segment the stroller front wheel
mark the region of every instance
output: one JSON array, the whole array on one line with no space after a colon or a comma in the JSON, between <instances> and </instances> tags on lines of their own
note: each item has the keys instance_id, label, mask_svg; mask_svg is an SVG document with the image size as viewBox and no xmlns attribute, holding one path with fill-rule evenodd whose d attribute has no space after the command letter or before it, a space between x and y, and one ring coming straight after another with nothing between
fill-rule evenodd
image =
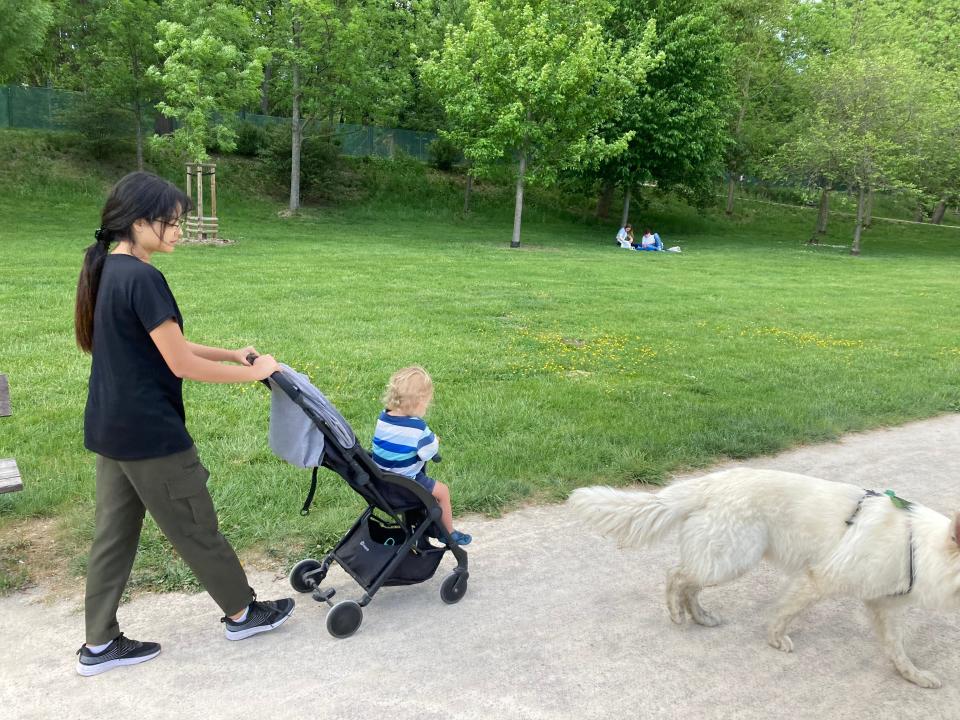
<instances>
[{"instance_id":1,"label":"stroller front wheel","mask_svg":"<svg viewBox=\"0 0 960 720\"><path fill-rule=\"evenodd\" d=\"M304 559L295 564L291 570L289 576L289 580L291 585L294 590L300 593L306 593L316 588L323 580L325 573L314 575L309 578L305 576L321 567L321 563L314 559Z\"/></svg>"},{"instance_id":2,"label":"stroller front wheel","mask_svg":"<svg viewBox=\"0 0 960 720\"><path fill-rule=\"evenodd\" d=\"M467 575L452 571L443 581L440 590L440 596L444 603L449 604L454 604L460 601L467 591Z\"/></svg>"},{"instance_id":3,"label":"stroller front wheel","mask_svg":"<svg viewBox=\"0 0 960 720\"><path fill-rule=\"evenodd\" d=\"M360 605L354 601L346 600L334 605L328 613L326 619L326 626L329 633L335 638L346 638L356 632L362 622L363 614Z\"/></svg>"}]
</instances>

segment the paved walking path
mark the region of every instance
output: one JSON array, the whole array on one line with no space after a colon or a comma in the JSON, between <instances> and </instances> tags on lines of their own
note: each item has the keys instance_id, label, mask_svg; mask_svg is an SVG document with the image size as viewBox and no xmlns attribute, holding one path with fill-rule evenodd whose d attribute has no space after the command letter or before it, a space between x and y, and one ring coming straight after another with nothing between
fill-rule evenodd
<instances>
[{"instance_id":1,"label":"paved walking path","mask_svg":"<svg viewBox=\"0 0 960 720\"><path fill-rule=\"evenodd\" d=\"M716 629L671 625L663 601L664 576L677 551L670 543L653 549L618 550L612 541L591 536L561 505L522 509L499 519L469 519L462 524L472 533L470 591L458 605L444 606L437 593L450 557L432 581L419 586L383 589L365 610L363 625L353 638L337 641L324 631L326 607L300 595L295 616L278 631L233 644L223 639L218 610L204 594L145 595L120 608L122 626L130 637L160 641L165 649L157 660L88 679L74 674L74 653L83 636L78 589L67 589L68 599L51 601L39 591L0 599L0 716L22 720L54 718L310 718L347 720L383 717L459 720L590 718L780 718L853 719L960 718L960 613L907 612L907 648L917 664L938 674L945 684L941 690L922 690L901 679L883 655L857 602L827 600L800 618L792 634L797 650L788 656L765 645L765 623L779 583L776 573L764 566L731 585L704 591L703 603L723 616L725 623ZM960 506L960 415L949 415L900 427L850 436L839 442L807 447L743 464L798 472L896 492L948 514ZM255 585L264 599L290 592L285 578L254 572ZM340 598L359 597L358 588L336 567L327 578Z\"/></svg>"}]
</instances>

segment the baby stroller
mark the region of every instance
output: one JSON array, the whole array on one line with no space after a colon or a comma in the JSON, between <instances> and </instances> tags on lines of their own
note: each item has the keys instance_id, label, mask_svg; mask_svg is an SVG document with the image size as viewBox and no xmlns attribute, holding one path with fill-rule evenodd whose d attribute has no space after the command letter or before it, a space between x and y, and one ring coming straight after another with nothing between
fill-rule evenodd
<instances>
[{"instance_id":1,"label":"baby stroller","mask_svg":"<svg viewBox=\"0 0 960 720\"><path fill-rule=\"evenodd\" d=\"M381 470L358 443L350 426L322 394L305 393L292 374L277 372L265 384L273 383L302 410L323 435L324 445L322 465L341 476L369 505L331 551L320 561L309 557L295 564L288 575L291 586L300 593L311 593L314 600L331 605L325 621L328 632L336 638L346 638L358 630L363 618L363 609L381 587L417 584L433 577L445 552L450 549L458 563L440 586L440 598L447 604L456 603L466 594L469 576L467 552L452 540L440 522L441 508L431 494L412 479ZM365 590L361 599L333 602L334 588L320 588L330 566L335 561ZM311 487L301 513L307 515L316 489L318 468L314 466ZM429 539L435 538L445 546L436 547Z\"/></svg>"}]
</instances>

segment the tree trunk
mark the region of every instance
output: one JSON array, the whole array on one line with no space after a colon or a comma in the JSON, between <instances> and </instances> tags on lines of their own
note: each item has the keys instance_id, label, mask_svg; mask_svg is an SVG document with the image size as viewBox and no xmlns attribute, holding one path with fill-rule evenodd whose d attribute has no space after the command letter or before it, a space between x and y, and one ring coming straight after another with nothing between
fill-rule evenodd
<instances>
[{"instance_id":1,"label":"tree trunk","mask_svg":"<svg viewBox=\"0 0 960 720\"><path fill-rule=\"evenodd\" d=\"M821 236L825 236L827 232L829 209L829 188L822 188L820 198L815 232L808 244L819 244Z\"/></svg>"},{"instance_id":2,"label":"tree trunk","mask_svg":"<svg viewBox=\"0 0 960 720\"><path fill-rule=\"evenodd\" d=\"M136 153L137 169L142 172L144 168L144 148L143 117L142 102L138 99L135 104L136 145Z\"/></svg>"},{"instance_id":3,"label":"tree trunk","mask_svg":"<svg viewBox=\"0 0 960 720\"><path fill-rule=\"evenodd\" d=\"M470 211L470 205L473 181L472 172L468 170L466 178L466 183L464 199L464 207L463 211L467 215Z\"/></svg>"},{"instance_id":4,"label":"tree trunk","mask_svg":"<svg viewBox=\"0 0 960 720\"><path fill-rule=\"evenodd\" d=\"M744 77L741 92L741 100L736 124L733 135L734 144L740 143L742 130L750 95L750 90L752 75L749 69ZM735 194L736 182L735 178L739 175L733 167L729 167L728 172L729 176L728 181L728 193L725 211L728 216L733 214Z\"/></svg>"},{"instance_id":5,"label":"tree trunk","mask_svg":"<svg viewBox=\"0 0 960 720\"><path fill-rule=\"evenodd\" d=\"M269 115L269 91L272 72L272 64L268 63L264 68L264 78L261 87L261 91L260 110L262 115Z\"/></svg>"},{"instance_id":6,"label":"tree trunk","mask_svg":"<svg viewBox=\"0 0 960 720\"><path fill-rule=\"evenodd\" d=\"M732 215L734 210L734 205L736 185L736 176L731 172L728 179L728 188L725 212L728 215Z\"/></svg>"},{"instance_id":7,"label":"tree trunk","mask_svg":"<svg viewBox=\"0 0 960 720\"><path fill-rule=\"evenodd\" d=\"M511 242L511 248L518 248L520 245L520 234L523 199L525 173L526 169L527 153L526 146L520 153L518 175L516 189L515 212L513 234Z\"/></svg>"},{"instance_id":8,"label":"tree trunk","mask_svg":"<svg viewBox=\"0 0 960 720\"><path fill-rule=\"evenodd\" d=\"M615 184L608 180L604 180L601 187L601 192L598 198L596 213L596 218L604 220L609 219L609 213L615 189Z\"/></svg>"},{"instance_id":9,"label":"tree trunk","mask_svg":"<svg viewBox=\"0 0 960 720\"><path fill-rule=\"evenodd\" d=\"M872 227L872 216L874 192L872 186L868 191L866 199L865 215L864 220L864 228L868 228Z\"/></svg>"},{"instance_id":10,"label":"tree trunk","mask_svg":"<svg viewBox=\"0 0 960 720\"><path fill-rule=\"evenodd\" d=\"M143 105L139 88L135 93L134 109L135 115L136 137L136 151L137 169L142 172L144 168L143 135ZM134 51L132 58L133 77L140 78L140 57L138 52Z\"/></svg>"},{"instance_id":11,"label":"tree trunk","mask_svg":"<svg viewBox=\"0 0 960 720\"><path fill-rule=\"evenodd\" d=\"M925 221L926 210L922 203L920 203L917 208L915 218L915 222L921 223Z\"/></svg>"},{"instance_id":12,"label":"tree trunk","mask_svg":"<svg viewBox=\"0 0 960 720\"><path fill-rule=\"evenodd\" d=\"M628 185L625 190L624 204L621 223L621 227L625 227L629 220L629 214L631 198L631 189L629 185Z\"/></svg>"},{"instance_id":13,"label":"tree trunk","mask_svg":"<svg viewBox=\"0 0 960 720\"><path fill-rule=\"evenodd\" d=\"M942 198L935 207L931 217L931 223L937 225L941 224L945 215L947 202L947 198Z\"/></svg>"},{"instance_id":14,"label":"tree trunk","mask_svg":"<svg viewBox=\"0 0 960 720\"><path fill-rule=\"evenodd\" d=\"M300 69L297 59L292 64L292 137L289 209L292 214L300 209L300 174L302 135L303 126L300 119L301 92L300 83ZM299 23L295 21L293 25L294 44L298 51L301 46L301 29Z\"/></svg>"},{"instance_id":15,"label":"tree trunk","mask_svg":"<svg viewBox=\"0 0 960 720\"><path fill-rule=\"evenodd\" d=\"M857 257L860 253L860 242L863 225L865 204L865 196L866 192L864 186L860 185L858 194L857 213L856 223L853 244L851 248L851 254Z\"/></svg>"}]
</instances>

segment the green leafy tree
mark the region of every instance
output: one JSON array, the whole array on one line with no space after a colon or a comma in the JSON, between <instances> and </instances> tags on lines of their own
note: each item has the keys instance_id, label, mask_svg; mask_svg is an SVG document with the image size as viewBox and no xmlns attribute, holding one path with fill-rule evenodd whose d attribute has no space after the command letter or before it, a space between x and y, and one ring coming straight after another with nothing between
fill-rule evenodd
<instances>
[{"instance_id":1,"label":"green leafy tree","mask_svg":"<svg viewBox=\"0 0 960 720\"><path fill-rule=\"evenodd\" d=\"M20 79L33 60L35 54L43 44L48 28L54 21L54 8L51 3L41 0L0 0L0 79L0 84Z\"/></svg>"},{"instance_id":2,"label":"green leafy tree","mask_svg":"<svg viewBox=\"0 0 960 720\"><path fill-rule=\"evenodd\" d=\"M604 38L602 26L612 8L600 0L570 4L561 0L480 0L471 7L469 24L450 28L441 51L435 53L423 66L423 75L442 99L450 128L444 134L461 148L478 176L484 175L505 160L517 160L515 215L511 247L519 247L525 182L553 183L561 171L585 164L597 164L624 151L633 133L626 132L616 137L603 137L600 125L619 114L623 104L640 86L652 61L650 47L652 28L643 41L627 49Z\"/></svg>"},{"instance_id":3,"label":"green leafy tree","mask_svg":"<svg viewBox=\"0 0 960 720\"><path fill-rule=\"evenodd\" d=\"M913 179L919 198L920 218L925 217L927 208L932 207L930 221L937 224L942 221L948 203L960 200L960 154L956 151L960 138L960 45L957 41L957 29L960 25L960 0L939 0L935 3L924 0L876 0L876 11L884 20L881 26L884 38L876 38L875 42L894 40L898 45L909 48L915 53L923 69L922 83L927 90L928 128L921 142L919 153L923 158Z\"/></svg>"},{"instance_id":4,"label":"green leafy tree","mask_svg":"<svg viewBox=\"0 0 960 720\"><path fill-rule=\"evenodd\" d=\"M235 146L235 134L229 118L239 109L256 101L263 78L263 66L269 57L269 51L262 47L250 48L253 35L251 17L243 8L220 3L185 2L178 8L181 21L161 20L158 25L160 39L155 46L163 60L161 65L151 67L148 75L164 89L164 100L156 106L165 116L175 118L180 124L173 134L174 146L193 160L202 161L208 159L207 148L215 146L228 152Z\"/></svg>"},{"instance_id":5,"label":"green leafy tree","mask_svg":"<svg viewBox=\"0 0 960 720\"><path fill-rule=\"evenodd\" d=\"M88 5L88 15L83 22L87 30L84 36L84 44L78 47L76 53L79 74L82 78L84 90L96 106L115 109L132 118L136 136L136 155L138 168L143 170L143 151L146 122L153 103L160 90L156 78L147 73L149 68L160 61L155 46L158 40L157 25L161 18L162 6L158 0L95 0Z\"/></svg>"},{"instance_id":6,"label":"green leafy tree","mask_svg":"<svg viewBox=\"0 0 960 720\"><path fill-rule=\"evenodd\" d=\"M354 0L284 0L274 16L275 26L273 52L277 69L273 82L283 95L276 105L291 113L292 153L289 208L294 213L300 206L300 156L304 133L311 123L327 123L328 127L340 118L362 122L386 123L396 119L408 89L413 62L407 30L412 18L406 7L395 3L367 3Z\"/></svg>"},{"instance_id":7,"label":"green leafy tree","mask_svg":"<svg viewBox=\"0 0 960 720\"><path fill-rule=\"evenodd\" d=\"M742 174L760 174L766 169L764 161L786 137L785 130L800 107L794 98L793 84L797 78L796 68L810 48L805 45L793 26L796 19L805 15L804 3L793 0L724 0L724 31L735 49L730 55L730 69L735 85L733 101L728 121L731 142L727 145L726 168L728 183L726 214L733 214L737 180Z\"/></svg>"},{"instance_id":8,"label":"green leafy tree","mask_svg":"<svg viewBox=\"0 0 960 720\"><path fill-rule=\"evenodd\" d=\"M640 43L645 24L649 19L655 20L657 31L652 46L656 60L647 72L646 85L624 104L623 112L609 126L615 134L632 130L634 134L625 153L601 169L600 175L604 182L603 198L609 198L614 183L625 188L623 223L627 222L631 191L641 181L653 181L661 191L674 191L701 205L711 202L716 180L722 173L733 87L729 64L732 49L725 37L719 3L715 0L628 0L618 4L616 11L608 23L608 33Z\"/></svg>"},{"instance_id":9,"label":"green leafy tree","mask_svg":"<svg viewBox=\"0 0 960 720\"><path fill-rule=\"evenodd\" d=\"M828 184L848 186L857 192L857 218L851 252L859 255L867 198L872 190L908 188L922 160L918 152L923 146L930 116L928 97L923 88L923 70L912 51L891 45L866 48L854 45L843 51L833 52L811 61L805 71L803 80L807 88L807 105L793 126L795 138L784 146L778 154L780 165L788 172L826 180Z\"/></svg>"}]
</instances>

